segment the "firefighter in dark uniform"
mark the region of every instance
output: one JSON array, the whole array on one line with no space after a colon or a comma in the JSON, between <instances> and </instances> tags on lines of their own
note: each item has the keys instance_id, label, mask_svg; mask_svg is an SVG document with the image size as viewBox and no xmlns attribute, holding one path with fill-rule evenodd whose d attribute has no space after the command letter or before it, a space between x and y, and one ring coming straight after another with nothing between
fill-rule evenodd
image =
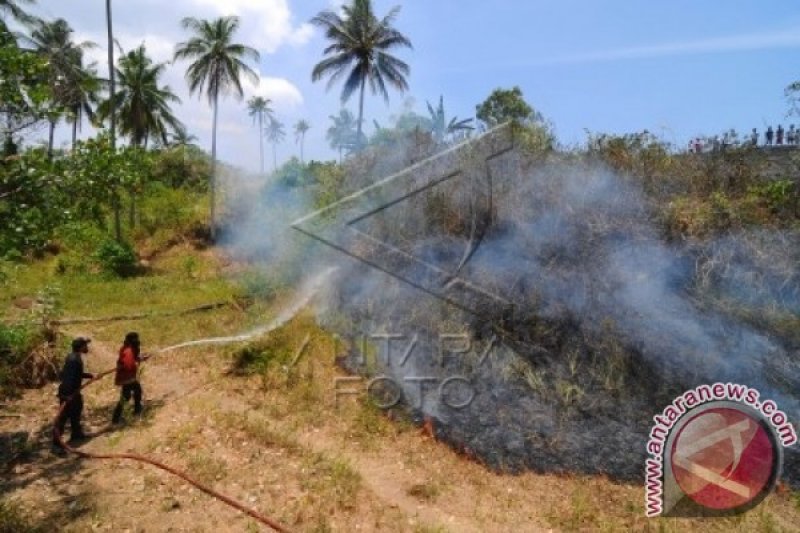
<instances>
[{"instance_id":1,"label":"firefighter in dark uniform","mask_svg":"<svg viewBox=\"0 0 800 533\"><path fill-rule=\"evenodd\" d=\"M66 358L61 375L61 381L58 391L58 396L61 410L56 420L53 437L53 444L60 448L57 435L63 435L67 420L69 420L71 432L70 444L78 443L86 438L81 426L81 419L83 407L83 399L80 391L83 379L94 379L94 374L84 372L82 355L88 353L90 340L81 336L72 341L72 351Z\"/></svg>"}]
</instances>

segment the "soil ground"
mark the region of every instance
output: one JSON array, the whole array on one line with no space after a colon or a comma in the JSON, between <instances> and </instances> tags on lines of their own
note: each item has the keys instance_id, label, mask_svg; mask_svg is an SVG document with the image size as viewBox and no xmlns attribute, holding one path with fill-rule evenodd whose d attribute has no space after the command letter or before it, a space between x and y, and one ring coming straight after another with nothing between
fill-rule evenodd
<instances>
[{"instance_id":1,"label":"soil ground","mask_svg":"<svg viewBox=\"0 0 800 533\"><path fill-rule=\"evenodd\" d=\"M528 473L517 475L500 475L434 439L430 432L401 419L392 419L371 405L363 393L336 397L335 388L359 388L358 382L337 382L348 377L336 364L330 336L318 327L310 313L302 313L272 335L280 335L293 351L308 342L303 358L293 367L242 376L232 372L234 347L196 347L155 356L143 365L141 380L145 393L145 414L136 419L128 409L124 424L112 427L109 423L118 392L110 376L85 390L85 423L93 436L82 448L91 452L140 452L180 469L229 496L281 522L293 531L599 531L640 530L667 531L797 531L800 523L800 496L782 489L744 516L718 520L646 519L643 512L643 487L598 477ZM259 524L163 471L136 462L90 460L52 455L49 442L57 385L52 384L7 402L0 417L1 501L24 511L29 522L60 531L259 531ZM97 372L114 367L118 341L131 324L72 325L69 334L89 334L94 340L86 362L87 371ZM247 320L240 310L220 309L192 319L195 330L237 332ZM153 320L137 323L147 350L181 327ZM273 315L282 307L275 301Z\"/></svg>"}]
</instances>

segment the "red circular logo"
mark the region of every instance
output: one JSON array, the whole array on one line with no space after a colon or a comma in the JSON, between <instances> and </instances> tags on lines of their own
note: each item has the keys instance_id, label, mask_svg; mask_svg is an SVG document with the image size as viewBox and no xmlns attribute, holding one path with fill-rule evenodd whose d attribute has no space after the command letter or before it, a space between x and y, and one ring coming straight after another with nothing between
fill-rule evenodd
<instances>
[{"instance_id":1,"label":"red circular logo","mask_svg":"<svg viewBox=\"0 0 800 533\"><path fill-rule=\"evenodd\" d=\"M671 463L675 479L684 493L695 502L705 508L722 511L732 511L758 503L767 493L776 479L778 456L773 439L763 422L743 410L732 407L720 407L706 410L689 420L680 430L672 445Z\"/></svg>"}]
</instances>

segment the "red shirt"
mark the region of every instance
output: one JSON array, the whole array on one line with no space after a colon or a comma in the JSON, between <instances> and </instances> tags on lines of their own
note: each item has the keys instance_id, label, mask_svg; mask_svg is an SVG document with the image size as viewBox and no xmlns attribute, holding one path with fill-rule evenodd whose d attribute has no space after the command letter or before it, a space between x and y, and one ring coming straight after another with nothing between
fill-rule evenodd
<instances>
[{"instance_id":1,"label":"red shirt","mask_svg":"<svg viewBox=\"0 0 800 533\"><path fill-rule=\"evenodd\" d=\"M139 357L135 353L132 347L123 346L120 350L117 364L115 380L115 385L122 385L134 382L137 378Z\"/></svg>"}]
</instances>

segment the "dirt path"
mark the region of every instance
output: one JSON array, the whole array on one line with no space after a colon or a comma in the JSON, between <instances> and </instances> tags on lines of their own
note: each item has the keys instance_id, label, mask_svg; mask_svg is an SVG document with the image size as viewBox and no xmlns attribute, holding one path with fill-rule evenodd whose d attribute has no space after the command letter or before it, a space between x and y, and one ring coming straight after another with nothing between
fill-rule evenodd
<instances>
[{"instance_id":1,"label":"dirt path","mask_svg":"<svg viewBox=\"0 0 800 533\"><path fill-rule=\"evenodd\" d=\"M328 441L307 438L297 443L297 449L288 441L282 446L251 442L230 427L242 413L249 413L249 424L268 426L271 421L253 409L244 396L244 390L223 376L225 368L206 357L190 362L185 353L154 357L147 364L142 375L147 413L142 420L130 420L119 429L108 424L117 393L109 377L84 391L86 430L95 436L82 447L89 452L136 452L148 455L186 471L236 499L301 530L331 528L344 518L340 528L409 530L420 524L458 525L458 531L479 531L476 527L414 502L397 484L402 469L364 459L352 463L365 485L354 504L360 513L348 512L349 517L333 517L307 525L302 508L327 491L327 487L310 487L307 478L318 475L310 470L307 456L341 456ZM31 413L18 428L34 436L35 461L13 467L14 482L1 484L2 492L33 510L34 519L68 518L74 530L119 531L242 531L255 528L255 523L179 480L149 466L123 461L100 461L71 458L63 459L50 455L46 442L49 414L53 412L54 386L38 391L29 391L15 406L18 412ZM116 347L95 341L86 360L87 370L94 372L114 367ZM62 507L57 516L49 517L47 510ZM10 419L2 421L3 430L10 425ZM229 417L232 424L219 423ZM339 502L347 510L349 502Z\"/></svg>"}]
</instances>

